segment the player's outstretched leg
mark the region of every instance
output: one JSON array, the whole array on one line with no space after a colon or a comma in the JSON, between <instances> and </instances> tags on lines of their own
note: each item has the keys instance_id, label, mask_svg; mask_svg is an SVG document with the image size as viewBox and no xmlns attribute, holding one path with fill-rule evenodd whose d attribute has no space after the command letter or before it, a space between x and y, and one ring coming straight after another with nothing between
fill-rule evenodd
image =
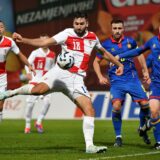
<instances>
[{"instance_id":1,"label":"player's outstretched leg","mask_svg":"<svg viewBox=\"0 0 160 160\"><path fill-rule=\"evenodd\" d=\"M2 92L0 92L0 100L3 100L10 97L20 94L25 94L23 95L27 94L31 94L31 91L34 86L35 85L30 84L26 84L28 85L25 85L21 87L14 90L10 90Z\"/></svg>"}]
</instances>

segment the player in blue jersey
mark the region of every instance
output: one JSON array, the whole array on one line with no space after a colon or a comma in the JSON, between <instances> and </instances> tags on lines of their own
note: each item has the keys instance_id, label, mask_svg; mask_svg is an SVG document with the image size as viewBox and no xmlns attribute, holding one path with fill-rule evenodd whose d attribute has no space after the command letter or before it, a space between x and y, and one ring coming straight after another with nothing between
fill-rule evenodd
<instances>
[{"instance_id":1,"label":"player in blue jersey","mask_svg":"<svg viewBox=\"0 0 160 160\"><path fill-rule=\"evenodd\" d=\"M122 54L118 55L117 58L123 58L136 56L141 54L145 51L147 50L151 50L152 58L152 67L151 78L150 89L151 93L149 98L151 99L149 101L151 113L151 117L149 125L154 127L153 131L156 143L155 144L155 149L160 150L160 25L159 28L159 35L157 36L155 36L149 40L142 46L138 48Z\"/></svg>"},{"instance_id":2,"label":"player in blue jersey","mask_svg":"<svg viewBox=\"0 0 160 160\"><path fill-rule=\"evenodd\" d=\"M153 64L153 54L150 53L146 59L146 62L147 66L149 69L152 68Z\"/></svg>"},{"instance_id":3,"label":"player in blue jersey","mask_svg":"<svg viewBox=\"0 0 160 160\"><path fill-rule=\"evenodd\" d=\"M111 95L112 103L113 107L112 114L112 120L116 136L114 146L118 147L122 146L122 135L121 130L122 122L121 109L127 93L131 96L133 101L138 102L140 106L140 112L139 116L140 120L140 127L139 125L140 136L142 136L145 142L145 143L150 144L150 140L146 132L141 132L141 129L145 123L145 122L149 115L149 108L148 99L140 81L132 58L126 58L128 59L123 58L119 61L124 64L124 74L120 76L115 75L116 66L111 64L109 70L108 69L108 74L110 81L105 77L102 74L100 68L100 63L103 58L101 54L97 53L93 66L101 84L106 84L110 83L111 87L110 91ZM110 38L103 42L102 46L114 56L118 55L122 53L137 47L135 40L130 37L128 37L124 36L124 24L122 20L118 19L113 19L111 23L112 31L112 35ZM143 76L148 80L149 76L147 68L144 57L143 56L139 56L138 58L143 70Z\"/></svg>"}]
</instances>

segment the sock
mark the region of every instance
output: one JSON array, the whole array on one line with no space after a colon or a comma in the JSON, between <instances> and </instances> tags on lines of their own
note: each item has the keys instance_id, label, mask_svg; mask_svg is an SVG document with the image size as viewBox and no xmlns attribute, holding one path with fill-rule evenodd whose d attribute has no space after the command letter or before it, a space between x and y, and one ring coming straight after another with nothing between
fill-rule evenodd
<instances>
[{"instance_id":1,"label":"sock","mask_svg":"<svg viewBox=\"0 0 160 160\"><path fill-rule=\"evenodd\" d=\"M140 120L140 127L143 127L147 119L149 119L150 115L149 104L145 104L147 105L142 105L144 106L141 105L139 116Z\"/></svg>"},{"instance_id":2,"label":"sock","mask_svg":"<svg viewBox=\"0 0 160 160\"><path fill-rule=\"evenodd\" d=\"M156 118L151 118L151 124L153 127L154 139L155 137L156 142L160 142L160 117Z\"/></svg>"},{"instance_id":3,"label":"sock","mask_svg":"<svg viewBox=\"0 0 160 160\"><path fill-rule=\"evenodd\" d=\"M116 137L121 137L121 130L122 122L121 111L112 110L112 121L114 128L114 132L115 130Z\"/></svg>"},{"instance_id":4,"label":"sock","mask_svg":"<svg viewBox=\"0 0 160 160\"><path fill-rule=\"evenodd\" d=\"M1 110L0 112L0 122L1 122L3 118L3 114Z\"/></svg>"},{"instance_id":5,"label":"sock","mask_svg":"<svg viewBox=\"0 0 160 160\"><path fill-rule=\"evenodd\" d=\"M94 129L94 117L84 116L83 121L83 132L86 145L86 148L90 146L91 145L93 145L93 141Z\"/></svg>"},{"instance_id":6,"label":"sock","mask_svg":"<svg viewBox=\"0 0 160 160\"><path fill-rule=\"evenodd\" d=\"M46 95L43 100L43 106L41 111L37 119L37 122L36 122L39 126L42 122L42 121L47 113L50 106L50 100Z\"/></svg>"},{"instance_id":7,"label":"sock","mask_svg":"<svg viewBox=\"0 0 160 160\"><path fill-rule=\"evenodd\" d=\"M32 112L34 105L35 104L31 102L27 102L27 104L25 112L25 116L26 126L24 127L28 128L31 128L31 122Z\"/></svg>"},{"instance_id":8,"label":"sock","mask_svg":"<svg viewBox=\"0 0 160 160\"><path fill-rule=\"evenodd\" d=\"M19 88L12 90L6 91L7 93L6 98L13 96L18 94L27 95L31 94L31 91L34 86L35 85L30 84L26 84L28 85L25 85Z\"/></svg>"}]
</instances>

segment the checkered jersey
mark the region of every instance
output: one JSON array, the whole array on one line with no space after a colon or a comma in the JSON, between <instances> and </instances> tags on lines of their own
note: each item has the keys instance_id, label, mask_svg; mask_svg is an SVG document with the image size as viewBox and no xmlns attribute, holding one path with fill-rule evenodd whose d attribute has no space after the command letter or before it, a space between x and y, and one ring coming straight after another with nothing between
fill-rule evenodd
<instances>
[{"instance_id":1,"label":"checkered jersey","mask_svg":"<svg viewBox=\"0 0 160 160\"><path fill-rule=\"evenodd\" d=\"M68 28L52 37L53 38L55 39L57 43L61 45L62 51L63 52L72 52L74 56L75 60L75 63L73 67L68 70L71 72L77 73L84 76L86 75L86 70L88 69L88 65L91 53L94 47L98 48L98 49L102 47L95 33L87 31L85 35L82 37L78 37L73 28Z\"/></svg>"},{"instance_id":2,"label":"checkered jersey","mask_svg":"<svg viewBox=\"0 0 160 160\"><path fill-rule=\"evenodd\" d=\"M35 70L36 74L33 78L32 81L32 82L35 81L35 82L45 74L49 70L55 65L55 53L52 51L48 49L47 53L46 51L45 53L42 48L39 48L31 52L30 56L28 58L29 63L32 65ZM29 73L29 70L27 66L25 66L26 72Z\"/></svg>"},{"instance_id":3,"label":"checkered jersey","mask_svg":"<svg viewBox=\"0 0 160 160\"><path fill-rule=\"evenodd\" d=\"M16 44L11 38L4 36L3 36L0 42L0 74L2 74L6 73L5 65L6 63L6 58L9 51L13 51L15 54L19 54L20 51Z\"/></svg>"}]
</instances>

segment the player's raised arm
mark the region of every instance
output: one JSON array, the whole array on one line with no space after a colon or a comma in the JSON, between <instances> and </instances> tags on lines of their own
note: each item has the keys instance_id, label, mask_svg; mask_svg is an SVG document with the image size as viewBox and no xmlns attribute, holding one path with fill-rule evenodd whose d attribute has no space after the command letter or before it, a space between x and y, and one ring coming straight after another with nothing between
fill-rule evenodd
<instances>
[{"instance_id":1,"label":"player's raised arm","mask_svg":"<svg viewBox=\"0 0 160 160\"><path fill-rule=\"evenodd\" d=\"M57 43L55 39L51 37L52 38L43 39L39 38L33 39L22 37L23 36L17 33L13 33L12 37L16 42L30 45L38 47L45 47L53 45L56 45Z\"/></svg>"},{"instance_id":2,"label":"player's raised arm","mask_svg":"<svg viewBox=\"0 0 160 160\"><path fill-rule=\"evenodd\" d=\"M141 54L147 50L151 49L150 48L151 39L148 41L143 45L138 48L134 49L131 50L124 53L120 54L116 56L117 59L124 58L131 58L137 56Z\"/></svg>"},{"instance_id":3,"label":"player's raised arm","mask_svg":"<svg viewBox=\"0 0 160 160\"><path fill-rule=\"evenodd\" d=\"M108 60L119 67L118 68L116 71L117 76L118 75L122 75L123 73L123 68L124 70L123 64L120 63L112 54L107 51L102 47L98 49L98 53L99 52L102 54L104 59Z\"/></svg>"},{"instance_id":4,"label":"player's raised arm","mask_svg":"<svg viewBox=\"0 0 160 160\"><path fill-rule=\"evenodd\" d=\"M33 69L32 65L30 65L27 59L22 52L19 52L18 56L21 61L28 67L30 71L34 73L34 76L36 74L34 69Z\"/></svg>"}]
</instances>

